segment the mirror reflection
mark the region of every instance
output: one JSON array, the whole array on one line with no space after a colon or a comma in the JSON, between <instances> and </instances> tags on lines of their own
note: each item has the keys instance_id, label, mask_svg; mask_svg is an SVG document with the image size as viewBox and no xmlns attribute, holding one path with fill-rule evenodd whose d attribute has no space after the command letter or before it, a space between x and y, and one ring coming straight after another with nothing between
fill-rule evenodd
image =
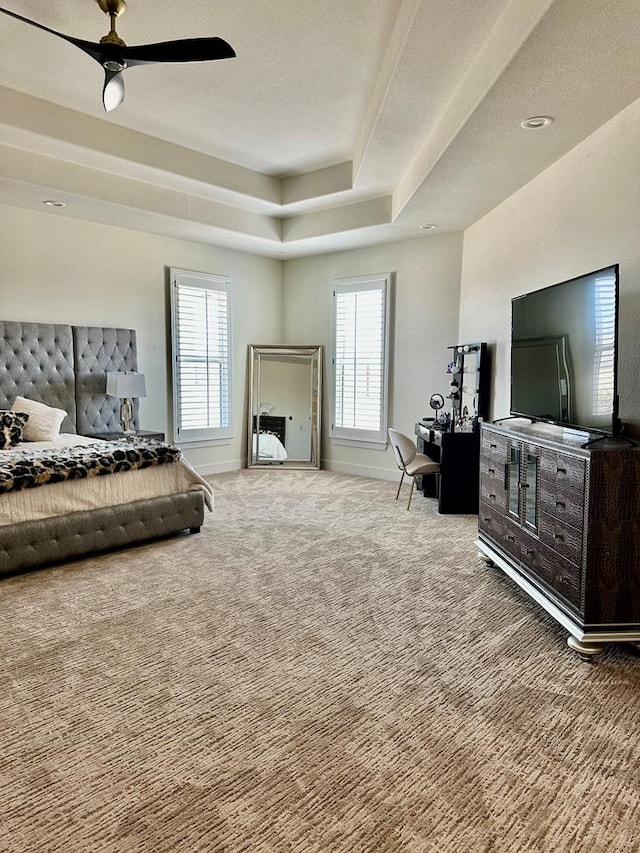
<instances>
[{"instance_id":1,"label":"mirror reflection","mask_svg":"<svg viewBox=\"0 0 640 853\"><path fill-rule=\"evenodd\" d=\"M322 346L263 346L251 345L249 356L250 374L249 378L250 400L248 423L248 467L275 466L279 467L320 469L321 364L322 360Z\"/></svg>"}]
</instances>

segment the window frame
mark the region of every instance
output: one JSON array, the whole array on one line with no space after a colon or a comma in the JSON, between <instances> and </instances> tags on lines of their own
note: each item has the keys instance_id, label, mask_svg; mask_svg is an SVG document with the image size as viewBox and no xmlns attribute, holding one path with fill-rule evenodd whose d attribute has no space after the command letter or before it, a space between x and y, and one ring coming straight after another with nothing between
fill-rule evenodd
<instances>
[{"instance_id":1,"label":"window frame","mask_svg":"<svg viewBox=\"0 0 640 853\"><path fill-rule=\"evenodd\" d=\"M228 444L233 436L233 393L232 284L231 277L174 268L170 268L171 316L171 356L173 431L174 442L195 447L216 444ZM205 427L194 429L180 429L181 387L178 367L180 330L179 325L178 294L180 287L196 288L225 294L227 307L227 347L228 385L227 400L228 424L220 427Z\"/></svg>"},{"instance_id":2,"label":"window frame","mask_svg":"<svg viewBox=\"0 0 640 853\"><path fill-rule=\"evenodd\" d=\"M393 272L380 274L342 278L334 280L332 284L332 340L331 363L331 406L330 437L334 444L357 446L367 449L385 450L388 440L387 429L388 423L390 359L391 301L394 276ZM337 335L337 297L340 292L347 293L362 292L368 290L380 290L383 296L382 303L382 387L379 412L380 416L380 428L376 430L358 429L350 427L336 426L337 394L336 367Z\"/></svg>"}]
</instances>

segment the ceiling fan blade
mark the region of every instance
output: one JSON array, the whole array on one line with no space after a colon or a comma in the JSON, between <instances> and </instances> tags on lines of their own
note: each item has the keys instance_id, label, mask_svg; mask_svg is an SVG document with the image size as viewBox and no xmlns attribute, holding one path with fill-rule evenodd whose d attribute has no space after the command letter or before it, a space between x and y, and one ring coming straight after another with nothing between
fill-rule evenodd
<instances>
[{"instance_id":1,"label":"ceiling fan blade","mask_svg":"<svg viewBox=\"0 0 640 853\"><path fill-rule=\"evenodd\" d=\"M223 38L215 37L186 39L128 47L110 43L95 43L80 39L61 33L0 6L0 12L45 31L65 40L82 50L102 65L106 61L118 61L131 66L149 63L170 62L208 61L236 57L235 51Z\"/></svg>"},{"instance_id":2,"label":"ceiling fan blade","mask_svg":"<svg viewBox=\"0 0 640 853\"><path fill-rule=\"evenodd\" d=\"M236 56L234 49L224 39L217 37L194 38L120 48L119 49L119 56L130 66L140 65L149 63L207 61L231 58Z\"/></svg>"},{"instance_id":3,"label":"ceiling fan blade","mask_svg":"<svg viewBox=\"0 0 640 853\"><path fill-rule=\"evenodd\" d=\"M105 68L105 79L103 91L103 103L105 111L111 111L120 105L124 100L125 93L124 80L122 70L114 71Z\"/></svg>"},{"instance_id":4,"label":"ceiling fan blade","mask_svg":"<svg viewBox=\"0 0 640 853\"><path fill-rule=\"evenodd\" d=\"M104 51L102 45L75 38L59 32L6 9L0 7L0 12L61 38L72 44L87 53L89 56L102 64Z\"/></svg>"}]
</instances>

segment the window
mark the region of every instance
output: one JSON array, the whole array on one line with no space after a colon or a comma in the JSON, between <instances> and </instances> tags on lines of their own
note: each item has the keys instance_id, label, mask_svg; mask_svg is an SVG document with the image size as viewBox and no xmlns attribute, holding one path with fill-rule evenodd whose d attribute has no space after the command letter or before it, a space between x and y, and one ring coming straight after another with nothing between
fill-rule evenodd
<instances>
[{"instance_id":1,"label":"window","mask_svg":"<svg viewBox=\"0 0 640 853\"><path fill-rule=\"evenodd\" d=\"M171 269L173 403L175 440L181 443L208 441L231 437L231 312L230 307L231 283L228 278L181 270Z\"/></svg>"},{"instance_id":2,"label":"window","mask_svg":"<svg viewBox=\"0 0 640 853\"><path fill-rule=\"evenodd\" d=\"M333 324L334 328L333 353L333 383L331 436L336 439L386 445L387 429L389 309L391 274L345 279L334 282L333 294L334 300Z\"/></svg>"}]
</instances>

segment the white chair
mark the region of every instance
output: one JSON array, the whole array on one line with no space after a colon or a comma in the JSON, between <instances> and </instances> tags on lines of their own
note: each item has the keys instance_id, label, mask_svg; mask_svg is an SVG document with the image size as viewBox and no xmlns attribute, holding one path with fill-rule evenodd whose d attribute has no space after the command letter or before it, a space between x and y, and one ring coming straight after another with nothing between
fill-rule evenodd
<instances>
[{"instance_id":1,"label":"white chair","mask_svg":"<svg viewBox=\"0 0 640 853\"><path fill-rule=\"evenodd\" d=\"M389 427L388 434L397 464L402 473L401 479L396 494L396 500L398 499L405 474L412 478L407 510L410 509L411 501L416 477L420 475L436 475L436 494L439 494L439 483L440 465L425 454L418 453L415 442L408 436Z\"/></svg>"}]
</instances>

